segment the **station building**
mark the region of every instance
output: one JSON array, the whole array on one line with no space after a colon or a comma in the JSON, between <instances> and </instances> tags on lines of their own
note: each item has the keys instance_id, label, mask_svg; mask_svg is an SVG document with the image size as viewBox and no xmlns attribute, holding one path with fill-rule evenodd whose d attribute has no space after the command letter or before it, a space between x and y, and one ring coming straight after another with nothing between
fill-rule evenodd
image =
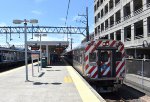
<instances>
[{"instance_id":1,"label":"station building","mask_svg":"<svg viewBox=\"0 0 150 102\"><path fill-rule=\"evenodd\" d=\"M51 55L56 54L60 56L61 53L69 46L69 42L67 41L40 41L42 42L38 41L29 41L28 40L27 45L31 47L31 50L37 50L35 47L35 46L38 47L38 51L40 47L41 44L41 56L43 57L47 57L47 64L50 65ZM32 47L34 48L36 49L32 49Z\"/></svg>"},{"instance_id":2,"label":"station building","mask_svg":"<svg viewBox=\"0 0 150 102\"><path fill-rule=\"evenodd\" d=\"M143 51L144 50L146 54L149 54L149 48L143 49L145 48L141 48L144 43L150 43L150 0L94 0L94 22L95 20L94 29L94 38L97 39L102 38L106 39L121 40L125 45L126 49L130 49L126 52L132 53L142 53ZM137 56L134 54L134 58L135 57Z\"/></svg>"}]
</instances>

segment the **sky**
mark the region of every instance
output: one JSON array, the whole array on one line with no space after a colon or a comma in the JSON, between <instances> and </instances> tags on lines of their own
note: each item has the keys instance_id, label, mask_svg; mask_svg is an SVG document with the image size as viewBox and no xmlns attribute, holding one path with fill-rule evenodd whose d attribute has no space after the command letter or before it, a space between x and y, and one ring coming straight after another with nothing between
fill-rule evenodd
<instances>
[{"instance_id":1,"label":"sky","mask_svg":"<svg viewBox=\"0 0 150 102\"><path fill-rule=\"evenodd\" d=\"M32 19L36 19L38 20L38 24L34 25L43 26L53 26L58 27L65 26L65 22L67 11L68 2L69 0L1 0L0 11L0 26L23 26L23 24L17 25L16 25L12 23L14 19L18 19L22 20L26 19L28 20ZM85 14L86 12L86 7L90 8L89 9L89 28L90 32L94 31L94 15L93 10L94 12L93 6L94 0L70 0L70 9L69 7L68 18L66 24L66 26L76 26L85 27L86 25L82 23L78 22L75 21L78 20L83 20L86 18L82 17L79 17L78 14ZM66 34L48 34L48 36L46 37L42 37L42 41L66 41ZM7 41L8 41L10 45L19 45L24 44L24 36L25 35L21 34L20 39L18 34L13 34L11 39L13 39L10 42L10 38L9 34L8 37ZM85 38L84 37L83 35L70 35L68 36L73 38L73 47L74 47L81 43L81 40ZM0 37L0 45L7 45L6 42L6 34L2 34ZM31 36L32 35L28 34L28 41L39 41L39 38L35 37L33 38L35 39L31 40ZM28 26L31 26L30 22L29 24L28 22Z\"/></svg>"}]
</instances>

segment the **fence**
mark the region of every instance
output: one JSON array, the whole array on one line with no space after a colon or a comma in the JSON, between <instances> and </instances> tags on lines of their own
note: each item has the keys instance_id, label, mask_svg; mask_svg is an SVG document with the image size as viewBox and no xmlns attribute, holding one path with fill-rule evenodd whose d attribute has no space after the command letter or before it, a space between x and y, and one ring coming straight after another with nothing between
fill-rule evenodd
<instances>
[{"instance_id":1,"label":"fence","mask_svg":"<svg viewBox=\"0 0 150 102\"><path fill-rule=\"evenodd\" d=\"M127 74L133 74L145 77L150 78L150 60L148 59L126 59L126 62Z\"/></svg>"},{"instance_id":2,"label":"fence","mask_svg":"<svg viewBox=\"0 0 150 102\"><path fill-rule=\"evenodd\" d=\"M127 73L126 75L125 82L129 84L131 85L129 86L131 86L149 95L150 95L150 59L126 59L126 73Z\"/></svg>"}]
</instances>

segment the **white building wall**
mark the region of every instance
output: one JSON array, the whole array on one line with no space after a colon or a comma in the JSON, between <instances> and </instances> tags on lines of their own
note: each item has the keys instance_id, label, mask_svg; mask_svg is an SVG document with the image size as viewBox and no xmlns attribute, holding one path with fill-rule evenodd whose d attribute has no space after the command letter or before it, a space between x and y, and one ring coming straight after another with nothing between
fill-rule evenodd
<instances>
[{"instance_id":1,"label":"white building wall","mask_svg":"<svg viewBox=\"0 0 150 102\"><path fill-rule=\"evenodd\" d=\"M103 30L105 31L101 32L95 36L97 38L102 37L106 35L110 35L109 34L114 32L120 29L121 29L121 41L124 42L126 48L127 47L141 45L142 45L143 41L143 40L147 40L150 44L150 37L148 37L147 20L148 17L150 17L150 9L148 8L146 2L147 4L146 0L142 0L143 9L141 13L140 11L139 13L135 15L133 7L134 4L133 0L120 0L120 3L119 3L112 8L114 9L108 10L108 13L101 18L100 19L97 23L96 22L94 26L95 28L97 27L103 23L108 19L108 21L110 21L109 18L113 15L119 10L120 10L121 16L121 23L117 24L116 24L112 27L110 27L110 22L107 23L109 24L108 27L110 28ZM135 34L134 29L135 31L134 23L138 22L139 21L140 21L143 20L143 38L137 39L134 38ZM131 41L125 41L124 32L124 27L128 26L131 25ZM131 13L130 17L125 20L124 19L124 13L123 9L126 4L127 4L130 3L130 9ZM106 4L110 5L109 4L109 1L111 0L103 0L103 4L99 6L99 7L94 14L94 16L97 16L98 13L101 12L102 8L104 10ZM95 0L94 5L96 4L98 0ZM114 1L116 0L112 0Z\"/></svg>"}]
</instances>

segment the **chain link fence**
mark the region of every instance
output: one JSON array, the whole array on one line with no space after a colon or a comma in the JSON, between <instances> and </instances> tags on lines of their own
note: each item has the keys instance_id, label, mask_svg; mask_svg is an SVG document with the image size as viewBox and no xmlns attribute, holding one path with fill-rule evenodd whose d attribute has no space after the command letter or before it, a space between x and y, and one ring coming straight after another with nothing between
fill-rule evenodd
<instances>
[{"instance_id":1,"label":"chain link fence","mask_svg":"<svg viewBox=\"0 0 150 102\"><path fill-rule=\"evenodd\" d=\"M132 74L139 75L145 77L150 78L150 60L148 59L126 59L126 62L127 74Z\"/></svg>"},{"instance_id":2,"label":"chain link fence","mask_svg":"<svg viewBox=\"0 0 150 102\"><path fill-rule=\"evenodd\" d=\"M125 78L126 80L124 81L130 84L134 87L143 92L149 95L150 95L150 59L126 59L126 78Z\"/></svg>"}]
</instances>

